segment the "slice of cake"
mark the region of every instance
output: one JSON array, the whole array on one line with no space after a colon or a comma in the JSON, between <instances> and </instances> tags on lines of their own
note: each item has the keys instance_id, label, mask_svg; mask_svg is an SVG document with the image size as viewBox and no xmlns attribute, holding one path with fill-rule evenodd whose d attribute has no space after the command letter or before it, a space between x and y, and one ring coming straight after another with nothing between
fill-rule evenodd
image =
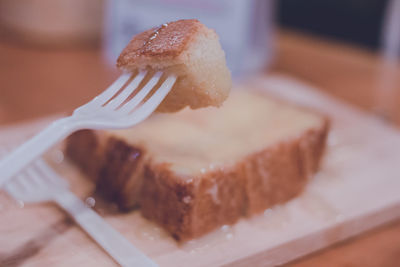
<instances>
[{"instance_id":1,"label":"slice of cake","mask_svg":"<svg viewBox=\"0 0 400 267\"><path fill-rule=\"evenodd\" d=\"M158 108L158 111L165 112L174 112L188 105L193 109L209 106L220 106L227 97L231 87L231 78L230 73L226 65L224 52L220 45L218 37L214 30L208 28L197 20L178 20L178 21L167 23L146 31L135 36L122 52L117 61L117 65L120 69L132 72L145 69L153 71L162 71L168 74L175 75L178 79L171 91Z\"/></svg>"},{"instance_id":2,"label":"slice of cake","mask_svg":"<svg viewBox=\"0 0 400 267\"><path fill-rule=\"evenodd\" d=\"M240 90L233 92L222 108L208 108L195 111L187 109L175 114L157 114L136 127L127 130L109 131L80 131L69 137L66 152L70 159L79 166L96 182L98 190L109 199L116 202L121 209L128 210L137 206L145 217L161 225L178 240L185 240L202 235L224 224L233 224L241 217L259 213L273 205L287 201L300 193L311 176L317 171L324 148L328 127L328 120L319 114L277 101L256 93Z\"/></svg>"}]
</instances>

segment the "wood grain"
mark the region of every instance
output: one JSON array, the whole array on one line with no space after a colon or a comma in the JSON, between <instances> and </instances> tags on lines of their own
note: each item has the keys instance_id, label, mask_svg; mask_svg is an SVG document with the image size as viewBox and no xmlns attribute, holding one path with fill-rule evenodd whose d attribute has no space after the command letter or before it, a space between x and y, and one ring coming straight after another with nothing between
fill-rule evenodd
<instances>
[{"instance_id":1,"label":"wood grain","mask_svg":"<svg viewBox=\"0 0 400 267\"><path fill-rule=\"evenodd\" d=\"M379 54L346 44L285 30L279 32L278 37L276 59L270 71L274 73L284 73L307 82L337 98L372 112L379 113L397 125L400 125L400 66L399 61L387 65ZM400 261L400 220L388 226L384 226L335 246L308 256L303 260L298 260L289 265L298 267L313 266L369 266L373 267L384 266L397 266ZM388 81L387 95L380 95L380 91L385 89L385 77Z\"/></svg>"},{"instance_id":2,"label":"wood grain","mask_svg":"<svg viewBox=\"0 0 400 267\"><path fill-rule=\"evenodd\" d=\"M329 115L332 119L333 128L330 137L325 163L317 176L311 181L302 195L286 204L269 209L262 215L242 220L230 227L225 227L201 238L180 245L164 231L135 212L125 214L113 213L98 204L98 208L105 220L122 233L135 245L162 266L270 266L284 263L380 225L400 218L400 196L398 192L400 181L397 176L397 164L400 160L400 136L398 131L376 119L341 103L331 100L326 96L288 77L272 76L254 79L249 87L256 87L288 101L319 110ZM11 199L2 192L0 199L2 205L0 227L2 237L0 241L0 263L11 266L115 266L112 260L89 239L78 227L69 223L62 212L51 204L24 205ZM83 199L92 195L93 185L75 168L65 161L58 163L52 159L61 152L56 148L47 155L48 160L70 183L73 191ZM0 132L0 145L12 143L40 129L52 119L4 128Z\"/></svg>"},{"instance_id":3,"label":"wood grain","mask_svg":"<svg viewBox=\"0 0 400 267\"><path fill-rule=\"evenodd\" d=\"M276 60L272 68L273 72L288 74L306 81L327 92L333 96L351 103L370 111L378 112L384 116L398 124L400 123L400 65L399 61L387 62L379 54L361 48L301 34L283 31L278 36L278 40Z\"/></svg>"}]
</instances>

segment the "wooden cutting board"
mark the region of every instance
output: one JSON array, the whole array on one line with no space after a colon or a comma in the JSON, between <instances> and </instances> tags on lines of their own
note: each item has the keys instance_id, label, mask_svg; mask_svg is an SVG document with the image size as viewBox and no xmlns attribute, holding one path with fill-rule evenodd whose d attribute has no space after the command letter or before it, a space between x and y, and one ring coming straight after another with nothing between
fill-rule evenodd
<instances>
[{"instance_id":1,"label":"wooden cutting board","mask_svg":"<svg viewBox=\"0 0 400 267\"><path fill-rule=\"evenodd\" d=\"M226 226L202 238L179 245L160 228L142 218L138 212L123 214L113 213L103 207L97 197L95 207L105 220L122 233L136 246L162 266L266 266L284 263L400 217L400 132L375 118L328 97L314 89L290 78L281 76L271 76L267 78L254 78L246 85L264 90L283 99L316 109L331 116L333 125L328 141L328 149L322 169L310 183L303 194L286 204L269 209L262 214L250 219L243 219L233 226ZM0 193L0 266L115 266L114 262L76 226L68 220L65 214L52 204L26 204L11 199L4 193ZM58 147L46 154L47 159L64 177L70 181L72 190L85 199L92 197L93 185L63 158L62 150ZM9 144L27 137L40 129L55 117L28 123L0 128L0 145Z\"/></svg>"}]
</instances>

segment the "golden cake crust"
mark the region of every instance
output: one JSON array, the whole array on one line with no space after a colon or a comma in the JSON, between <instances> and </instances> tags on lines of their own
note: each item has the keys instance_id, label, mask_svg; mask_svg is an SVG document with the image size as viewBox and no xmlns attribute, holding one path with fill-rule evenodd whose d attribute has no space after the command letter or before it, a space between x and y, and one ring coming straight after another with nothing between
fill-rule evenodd
<instances>
[{"instance_id":1,"label":"golden cake crust","mask_svg":"<svg viewBox=\"0 0 400 267\"><path fill-rule=\"evenodd\" d=\"M180 20L161 25L161 26L150 29L135 36L121 53L117 60L117 67L122 68L126 68L130 65L134 65L139 58L150 57L156 57L162 60L169 60L176 57L184 51L189 43L193 38L194 35L202 28L202 24L198 20L193 19L189 20Z\"/></svg>"}]
</instances>

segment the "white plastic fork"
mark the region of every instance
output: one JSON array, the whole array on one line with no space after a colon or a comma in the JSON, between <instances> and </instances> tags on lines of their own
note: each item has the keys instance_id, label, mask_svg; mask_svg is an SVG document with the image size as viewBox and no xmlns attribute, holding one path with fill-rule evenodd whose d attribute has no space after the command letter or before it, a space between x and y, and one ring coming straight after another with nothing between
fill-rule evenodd
<instances>
[{"instance_id":1,"label":"white plastic fork","mask_svg":"<svg viewBox=\"0 0 400 267\"><path fill-rule=\"evenodd\" d=\"M88 207L68 189L68 185L67 181L60 177L43 159L39 158L32 163L12 180L7 182L5 185L6 192L16 199L27 203L44 202L48 202L52 201L56 203L66 211L89 235L93 239L120 265L125 267L132 266L155 267L158 265L133 246L130 242L103 220L98 214Z\"/></svg>"},{"instance_id":2,"label":"white plastic fork","mask_svg":"<svg viewBox=\"0 0 400 267\"><path fill-rule=\"evenodd\" d=\"M141 71L136 74L128 73L122 75L107 89L102 93L86 104L76 109L71 116L57 120L31 139L20 146L0 161L0 187L20 170L34 159L44 153L47 149L73 132L80 129L115 129L131 127L147 118L158 106L170 91L176 80L176 76L170 76L164 77L162 72L157 72L150 79L151 72ZM151 93L156 86L160 86L152 95ZM141 86L148 78L150 78L146 84ZM131 98L135 91L138 92ZM142 89L136 91L138 87Z\"/></svg>"}]
</instances>

